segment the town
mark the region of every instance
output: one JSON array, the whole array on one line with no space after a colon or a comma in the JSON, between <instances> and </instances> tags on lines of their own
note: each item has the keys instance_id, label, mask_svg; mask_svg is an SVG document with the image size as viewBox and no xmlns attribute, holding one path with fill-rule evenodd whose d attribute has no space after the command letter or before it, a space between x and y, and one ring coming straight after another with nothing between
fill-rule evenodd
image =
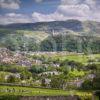
<instances>
[{"instance_id":1,"label":"town","mask_svg":"<svg viewBox=\"0 0 100 100\"><path fill-rule=\"evenodd\" d=\"M28 53L30 52L11 51L6 48L0 48L0 84L10 83L13 84L26 85L36 87L55 88L67 90L65 89L83 89L94 88L92 85L93 80L97 77L96 76L95 72L97 69L99 64L100 58L98 55L94 55L95 59L91 58L91 60L88 55L84 55L83 53L67 52L32 52ZM87 58L87 61L82 63L77 61L76 60L77 57L81 57L82 61L84 59L86 60ZM74 57L75 59L70 60L71 56L72 58ZM91 85L88 85L90 84L91 82ZM86 82L89 82L89 84L88 83ZM64 57L66 58L63 58Z\"/></svg>"}]
</instances>

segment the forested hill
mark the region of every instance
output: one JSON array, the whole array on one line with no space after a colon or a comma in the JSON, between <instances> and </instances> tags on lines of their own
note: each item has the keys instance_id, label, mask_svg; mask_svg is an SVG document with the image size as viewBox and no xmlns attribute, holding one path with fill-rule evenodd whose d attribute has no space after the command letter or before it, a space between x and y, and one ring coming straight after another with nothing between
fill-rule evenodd
<instances>
[{"instance_id":1,"label":"forested hill","mask_svg":"<svg viewBox=\"0 0 100 100\"><path fill-rule=\"evenodd\" d=\"M21 23L5 25L0 25L0 46L7 47L7 48L12 50L31 51L38 51L36 50L45 51L56 51L54 50L60 51L65 50L69 51L86 52L90 50L92 51L90 52L100 52L100 22L90 21L83 21L83 22L76 20L69 20L65 21L59 21L47 22L29 23Z\"/></svg>"}]
</instances>

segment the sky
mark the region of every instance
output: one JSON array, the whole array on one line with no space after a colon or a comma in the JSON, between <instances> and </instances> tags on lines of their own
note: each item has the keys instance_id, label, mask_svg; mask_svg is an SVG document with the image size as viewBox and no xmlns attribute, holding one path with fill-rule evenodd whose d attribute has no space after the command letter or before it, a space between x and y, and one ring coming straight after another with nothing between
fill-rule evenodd
<instances>
[{"instance_id":1,"label":"sky","mask_svg":"<svg viewBox=\"0 0 100 100\"><path fill-rule=\"evenodd\" d=\"M19 23L31 23L40 22L57 21L64 21L70 19L75 19L83 21L87 20L98 21L100 22L100 0L0 0L0 24L6 25L4 24Z\"/></svg>"}]
</instances>

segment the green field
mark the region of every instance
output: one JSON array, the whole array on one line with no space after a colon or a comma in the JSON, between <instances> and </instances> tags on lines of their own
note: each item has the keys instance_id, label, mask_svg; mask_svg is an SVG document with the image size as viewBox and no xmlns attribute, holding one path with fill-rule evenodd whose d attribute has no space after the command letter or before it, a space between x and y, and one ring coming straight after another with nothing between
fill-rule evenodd
<instances>
[{"instance_id":1,"label":"green field","mask_svg":"<svg viewBox=\"0 0 100 100\"><path fill-rule=\"evenodd\" d=\"M64 90L48 89L36 88L25 87L11 86L0 86L0 96L12 95L19 96L61 96L74 95L85 96L83 95L88 96L92 96L92 92L85 92L73 90L70 91Z\"/></svg>"},{"instance_id":2,"label":"green field","mask_svg":"<svg viewBox=\"0 0 100 100\"><path fill-rule=\"evenodd\" d=\"M79 62L85 64L89 61L87 60L91 60L89 59L94 60L95 62L93 63L100 63L100 62L97 62L95 61L96 59L100 59L100 54L94 54L86 55L78 54L80 55L76 54L71 54L73 55L64 55L66 56L62 55L58 56L58 55L53 56L53 60L54 58L57 59L59 58L61 60L66 60L66 59L70 61L74 61Z\"/></svg>"}]
</instances>

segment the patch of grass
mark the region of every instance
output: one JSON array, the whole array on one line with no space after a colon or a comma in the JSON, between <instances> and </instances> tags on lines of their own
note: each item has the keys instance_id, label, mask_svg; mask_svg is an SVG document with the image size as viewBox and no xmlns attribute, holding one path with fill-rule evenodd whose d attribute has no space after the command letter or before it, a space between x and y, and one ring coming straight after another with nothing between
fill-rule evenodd
<instances>
[{"instance_id":1,"label":"patch of grass","mask_svg":"<svg viewBox=\"0 0 100 100\"><path fill-rule=\"evenodd\" d=\"M40 95L38 96L49 95L53 95L51 96L56 95L68 95L68 92L61 90L56 90L48 89L34 88L25 87L11 86L0 86L0 93L1 97L3 95L15 95L28 96L36 96Z\"/></svg>"},{"instance_id":2,"label":"patch of grass","mask_svg":"<svg viewBox=\"0 0 100 100\"><path fill-rule=\"evenodd\" d=\"M53 56L53 58L58 59L59 58L61 60L66 60L66 59L70 61L74 61L79 62L84 64L88 64L87 63L89 59L94 59L95 61L96 58L100 58L100 54L96 54L86 55L82 55L78 54L80 55L76 54L71 54L73 55L64 55L66 56L62 55L58 56ZM93 62L96 63L100 63L98 62Z\"/></svg>"},{"instance_id":3,"label":"patch of grass","mask_svg":"<svg viewBox=\"0 0 100 100\"><path fill-rule=\"evenodd\" d=\"M77 91L71 90L72 91L62 90L49 89L35 88L26 87L12 86L0 86L0 96L8 96L6 95L12 96L10 95L19 96L60 96L75 95L84 96L84 95L88 96L92 96L92 93L90 92Z\"/></svg>"}]
</instances>

